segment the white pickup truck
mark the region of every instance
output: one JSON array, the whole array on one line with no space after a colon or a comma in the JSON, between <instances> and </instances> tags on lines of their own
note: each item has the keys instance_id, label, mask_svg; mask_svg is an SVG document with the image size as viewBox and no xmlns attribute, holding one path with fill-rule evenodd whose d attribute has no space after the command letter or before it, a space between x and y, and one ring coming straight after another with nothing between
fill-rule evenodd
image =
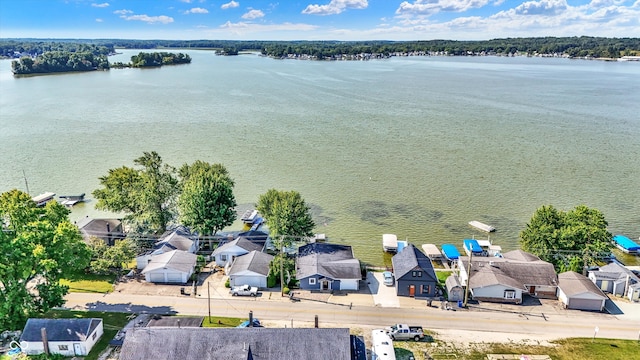
<instances>
[{"instance_id":1,"label":"white pickup truck","mask_svg":"<svg viewBox=\"0 0 640 360\"><path fill-rule=\"evenodd\" d=\"M250 296L254 297L258 295L258 291L257 287L253 287L249 285L240 285L242 286L238 286L231 288L230 293L234 296Z\"/></svg>"},{"instance_id":2,"label":"white pickup truck","mask_svg":"<svg viewBox=\"0 0 640 360\"><path fill-rule=\"evenodd\" d=\"M396 324L392 326L385 329L388 334L392 340L408 340L412 339L416 341L420 341L424 336L423 330L421 326L410 326L406 324Z\"/></svg>"}]
</instances>

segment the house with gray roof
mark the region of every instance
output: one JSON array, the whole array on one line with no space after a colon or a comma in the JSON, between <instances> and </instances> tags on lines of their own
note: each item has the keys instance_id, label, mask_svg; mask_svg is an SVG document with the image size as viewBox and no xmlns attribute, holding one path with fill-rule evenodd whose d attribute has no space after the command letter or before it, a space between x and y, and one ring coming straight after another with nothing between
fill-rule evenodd
<instances>
[{"instance_id":1,"label":"house with gray roof","mask_svg":"<svg viewBox=\"0 0 640 360\"><path fill-rule=\"evenodd\" d=\"M160 255L174 250L178 250L196 254L199 249L199 237L184 226L179 226L175 228L167 231L154 243L153 249L143 254L136 257L136 264L138 269L144 269L151 260L152 256Z\"/></svg>"},{"instance_id":2,"label":"house with gray roof","mask_svg":"<svg viewBox=\"0 0 640 360\"><path fill-rule=\"evenodd\" d=\"M392 263L395 280L396 292L398 296L405 296L421 298L435 297L437 293L437 287L438 281L431 261L428 257L412 244L409 244L398 253L392 257Z\"/></svg>"},{"instance_id":3,"label":"house with gray roof","mask_svg":"<svg viewBox=\"0 0 640 360\"><path fill-rule=\"evenodd\" d=\"M178 283L182 284L187 282L194 271L197 259L197 255L181 250L174 250L158 255L151 256L151 260L142 272L147 282L160 283Z\"/></svg>"},{"instance_id":4,"label":"house with gray roof","mask_svg":"<svg viewBox=\"0 0 640 360\"><path fill-rule=\"evenodd\" d=\"M41 319L29 318L23 330L20 340L20 346L25 354L30 355L37 355L45 352L45 346L47 346L49 352L53 354L60 354L64 356L86 356L103 334L103 320L99 318L46 319ZM46 335L46 345L42 335L43 328Z\"/></svg>"},{"instance_id":5,"label":"house with gray roof","mask_svg":"<svg viewBox=\"0 0 640 360\"><path fill-rule=\"evenodd\" d=\"M469 268L469 257L463 257L459 258L460 266L460 278L463 285L468 286L473 298L480 301L510 303L521 304L523 299L523 293L534 297L555 299L557 295L557 276L553 265L540 259L536 256L519 250L504 253L502 257L473 257Z\"/></svg>"},{"instance_id":6,"label":"house with gray roof","mask_svg":"<svg viewBox=\"0 0 640 360\"><path fill-rule=\"evenodd\" d=\"M558 283L558 300L562 303L565 308L570 309L597 311L602 311L608 298L592 281L583 275L572 271L558 274L559 285Z\"/></svg>"},{"instance_id":7,"label":"house with gray roof","mask_svg":"<svg viewBox=\"0 0 640 360\"><path fill-rule=\"evenodd\" d=\"M159 359L170 360L215 360L219 359L302 360L330 359L335 360L361 360L352 356L351 337L347 328L249 328L135 328L128 331L120 352L120 360L155 360Z\"/></svg>"},{"instance_id":8,"label":"house with gray roof","mask_svg":"<svg viewBox=\"0 0 640 360\"><path fill-rule=\"evenodd\" d=\"M94 218L85 217L77 221L76 223L84 241L88 243L91 238L98 238L103 240L107 246L113 246L117 240L124 239L126 236L123 229L123 224L120 219Z\"/></svg>"},{"instance_id":9,"label":"house with gray roof","mask_svg":"<svg viewBox=\"0 0 640 360\"><path fill-rule=\"evenodd\" d=\"M234 259L239 256L245 255L252 251L263 251L264 244L261 245L246 238L247 237L240 236L240 237L221 245L213 251L212 256L217 266L224 267L233 263Z\"/></svg>"},{"instance_id":10,"label":"house with gray roof","mask_svg":"<svg viewBox=\"0 0 640 360\"><path fill-rule=\"evenodd\" d=\"M300 288L306 290L358 290L360 281L362 277L360 261L353 256L352 246L326 243L312 243L299 247L296 260L296 278L300 283Z\"/></svg>"},{"instance_id":11,"label":"house with gray roof","mask_svg":"<svg viewBox=\"0 0 640 360\"><path fill-rule=\"evenodd\" d=\"M640 278L630 270L624 266L616 262L612 262L595 270L590 271L588 275L589 279L599 288L605 292L618 296L623 296L628 298L632 301L639 301L640 297Z\"/></svg>"},{"instance_id":12,"label":"house with gray roof","mask_svg":"<svg viewBox=\"0 0 640 360\"><path fill-rule=\"evenodd\" d=\"M273 259L274 256L254 250L246 254L235 258L228 272L230 285L233 286L249 285L259 288L267 288L267 280L270 270L269 265Z\"/></svg>"}]
</instances>

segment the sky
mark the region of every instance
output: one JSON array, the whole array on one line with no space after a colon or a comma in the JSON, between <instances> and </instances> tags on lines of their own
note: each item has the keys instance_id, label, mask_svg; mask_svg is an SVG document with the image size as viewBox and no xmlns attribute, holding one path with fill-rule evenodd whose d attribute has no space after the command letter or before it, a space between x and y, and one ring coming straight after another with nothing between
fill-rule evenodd
<instances>
[{"instance_id":1,"label":"sky","mask_svg":"<svg viewBox=\"0 0 640 360\"><path fill-rule=\"evenodd\" d=\"M238 0L0 0L0 38L162 39L177 40L342 40L348 41L367 40L484 40L509 37L570 36L640 37L640 0L403 0L282 0L278 1Z\"/></svg>"}]
</instances>

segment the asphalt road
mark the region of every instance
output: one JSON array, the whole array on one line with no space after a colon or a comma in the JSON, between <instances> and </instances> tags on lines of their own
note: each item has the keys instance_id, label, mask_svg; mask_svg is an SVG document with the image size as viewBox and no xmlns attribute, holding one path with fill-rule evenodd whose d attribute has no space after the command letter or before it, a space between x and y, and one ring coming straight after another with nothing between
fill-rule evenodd
<instances>
[{"instance_id":1,"label":"asphalt road","mask_svg":"<svg viewBox=\"0 0 640 360\"><path fill-rule=\"evenodd\" d=\"M449 311L433 308L393 308L358 305L339 305L303 300L295 303L287 299L243 298L232 299L210 299L211 316L218 316L246 318L251 310L258 319L297 323L314 321L314 317L318 314L320 326L324 323L336 324L347 327L361 325L377 326L381 327L396 323L407 323L421 325L428 329L455 329L471 331L541 335L549 339L572 337L593 337L597 326L599 338L639 339L640 333L640 322L635 319L626 319L610 315L579 312L546 314L505 311L487 311L480 309ZM103 294L71 293L67 295L66 308L105 311L114 311L207 316L209 310L207 298L166 296L132 295L117 293Z\"/></svg>"}]
</instances>

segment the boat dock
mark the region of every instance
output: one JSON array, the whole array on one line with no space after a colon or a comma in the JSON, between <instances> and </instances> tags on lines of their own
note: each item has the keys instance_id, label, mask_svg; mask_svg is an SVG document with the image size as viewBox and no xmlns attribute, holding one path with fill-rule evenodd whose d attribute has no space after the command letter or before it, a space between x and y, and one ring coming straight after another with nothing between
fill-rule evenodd
<instances>
[{"instance_id":1,"label":"boat dock","mask_svg":"<svg viewBox=\"0 0 640 360\"><path fill-rule=\"evenodd\" d=\"M492 226L485 224L481 222L477 221L473 220L475 221L470 221L468 224L473 227L482 231L489 232L493 232L497 230Z\"/></svg>"},{"instance_id":2,"label":"boat dock","mask_svg":"<svg viewBox=\"0 0 640 360\"><path fill-rule=\"evenodd\" d=\"M398 243L397 236L394 234L383 234L382 237L383 246L383 250L387 252L392 252L394 253L398 251Z\"/></svg>"},{"instance_id":3,"label":"boat dock","mask_svg":"<svg viewBox=\"0 0 640 360\"><path fill-rule=\"evenodd\" d=\"M615 235L613 238L616 247L625 253L630 254L640 254L640 245L623 235Z\"/></svg>"},{"instance_id":4,"label":"boat dock","mask_svg":"<svg viewBox=\"0 0 640 360\"><path fill-rule=\"evenodd\" d=\"M45 192L45 193L32 197L32 199L36 204L36 206L40 207L45 205L50 201L54 199L55 193L51 192Z\"/></svg>"},{"instance_id":5,"label":"boat dock","mask_svg":"<svg viewBox=\"0 0 640 360\"><path fill-rule=\"evenodd\" d=\"M75 205L80 202L84 202L85 193L83 193L79 195L62 195L58 197L62 199L60 203L65 206L70 207L71 207Z\"/></svg>"}]
</instances>

